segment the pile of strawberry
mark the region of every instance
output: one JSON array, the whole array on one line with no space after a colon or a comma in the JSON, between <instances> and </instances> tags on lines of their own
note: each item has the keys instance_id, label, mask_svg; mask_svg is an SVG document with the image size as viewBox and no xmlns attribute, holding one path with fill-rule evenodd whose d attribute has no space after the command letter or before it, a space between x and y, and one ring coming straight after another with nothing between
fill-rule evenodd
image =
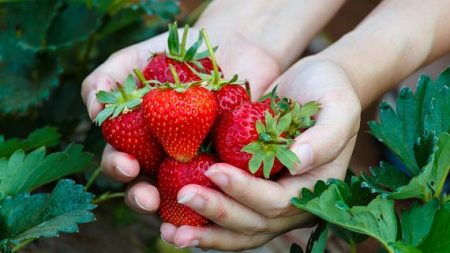
<instances>
[{"instance_id":1,"label":"pile of strawberry","mask_svg":"<svg viewBox=\"0 0 450 253\"><path fill-rule=\"evenodd\" d=\"M318 103L312 102L302 105L288 98L279 98L273 91L258 102L251 101L247 82L238 82L236 76L229 80L223 79L220 69L216 62L214 51L204 30L200 31L198 39L189 49L185 49L188 27L184 29L181 42L178 37L178 30L176 24L169 25L168 52L154 54L143 71L135 70L139 83L130 75L123 84L117 84L117 90L98 92L97 99L106 106L97 116L96 121L100 126L106 141L120 151L133 155L138 160L143 173L157 176L157 186L161 194L160 215L164 221L177 225L204 226L209 221L187 207L177 203L177 193L184 185L195 184L216 189L215 185L203 174L214 163L225 162L249 172L255 176L268 178L275 175L285 167L291 171L300 161L289 149L295 137L314 124L312 117L319 109ZM197 52L204 40L208 49L203 52Z\"/></svg>"}]
</instances>

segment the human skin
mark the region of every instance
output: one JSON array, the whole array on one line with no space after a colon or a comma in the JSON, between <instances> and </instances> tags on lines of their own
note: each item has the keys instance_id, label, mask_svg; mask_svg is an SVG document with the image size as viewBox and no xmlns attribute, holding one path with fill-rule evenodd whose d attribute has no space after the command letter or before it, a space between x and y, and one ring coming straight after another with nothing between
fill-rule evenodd
<instances>
[{"instance_id":1,"label":"human skin","mask_svg":"<svg viewBox=\"0 0 450 253\"><path fill-rule=\"evenodd\" d=\"M317 100L323 105L317 120L317 124L298 137L292 148L302 162L296 169L298 176L284 175L275 182L253 177L228 164L216 164L205 174L222 189L225 194L195 185L185 186L179 193L179 202L188 206L212 220L215 224L202 228L184 226L178 227L165 223L161 227L162 237L168 242L180 247L192 246L230 251L253 248L261 245L282 233L305 224L309 216L289 205L289 200L298 194L299 188L312 186L316 180L332 177L343 178L351 155L359 126L360 111L417 68L450 50L450 40L449 17L446 13L450 6L450 1L427 2L418 0L390 0L382 3L353 31L325 50L317 55L302 59L274 81L277 76L296 59L314 33L318 30L317 23L329 18L328 16L314 15L310 18L311 23L305 22L303 30L286 30L292 33L287 37L291 42L273 43L269 29L273 29L277 39L284 38L281 33L283 25L291 24L293 19L283 15L283 23L263 22L265 18L251 23L265 28L263 33L246 26L245 18L252 20L265 15L239 10L236 15L243 15L239 21L229 24L219 23L208 28L209 22L220 15L219 7L227 8L217 0L197 23L206 27L215 44L224 45L223 50L218 52L219 62L227 75L236 72L251 80L257 95L271 83L279 85L278 92L303 102ZM141 205L152 211L157 208L156 190L147 184L139 183L129 189L127 201L134 208L142 212L145 208L138 208L135 199L141 197ZM103 165L106 173L120 178L113 168L121 163L119 158L111 162L118 153L112 150L105 152ZM265 38L257 40L253 37L242 39L243 43L231 40L221 39L219 31L240 37L234 26L248 33ZM251 54L247 55L249 61L237 61L246 50L241 50L238 55L233 56L234 43L250 50ZM262 58L271 66L261 72ZM294 10L293 4L307 4L302 1L282 3L291 4L289 10ZM307 15L322 7L308 6ZM290 50L277 48L276 44L289 46ZM256 13L267 11L262 6ZM311 35L297 37L293 33ZM294 39L302 41L296 44ZM129 181L133 177L124 177Z\"/></svg>"}]
</instances>

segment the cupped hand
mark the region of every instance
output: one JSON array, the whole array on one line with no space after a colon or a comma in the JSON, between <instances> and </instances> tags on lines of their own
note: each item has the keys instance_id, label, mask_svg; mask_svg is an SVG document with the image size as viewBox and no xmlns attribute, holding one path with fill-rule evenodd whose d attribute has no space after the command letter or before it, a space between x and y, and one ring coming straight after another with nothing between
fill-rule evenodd
<instances>
[{"instance_id":1,"label":"cupped hand","mask_svg":"<svg viewBox=\"0 0 450 253\"><path fill-rule=\"evenodd\" d=\"M266 52L234 31L230 30L206 30L212 40L213 45L220 45L217 54L217 58L226 78L231 78L236 72L240 77L248 79L252 86L252 92L254 96L260 96L266 88L281 72L276 61ZM81 93L83 100L86 105L90 118L94 119L103 107L96 99L96 93L101 90L110 90L116 88L116 82L123 82L130 73L136 68L143 69L151 55L156 52L161 52L167 49L167 32L148 40L123 49L113 54L84 80ZM138 176L140 171L139 164L135 158L125 153L118 151L108 144L104 150L101 165L104 173L116 180L123 182L131 182ZM126 203L137 212L144 213L150 213L156 211L159 206L159 193L155 187L146 182L137 182L129 186L126 197ZM196 40L198 35L198 29L192 28L189 33L188 46ZM183 31L179 30L180 36Z\"/></svg>"},{"instance_id":2,"label":"cupped hand","mask_svg":"<svg viewBox=\"0 0 450 253\"><path fill-rule=\"evenodd\" d=\"M205 174L225 193L195 185L187 185L178 192L178 200L214 222L214 224L201 228L186 226L176 227L172 224L164 223L161 228L162 237L167 241L179 247L196 247L232 251L254 248L289 230L309 224L311 216L293 207L290 203L291 198L298 195L300 189L304 187L312 188L316 181L344 177L354 146L359 127L361 106L350 80L344 71L337 64L312 57L300 61L274 82L273 85L278 84L278 94L294 98L303 103L314 100L321 103L321 110L317 117L315 126L307 130L297 138L291 149L303 162L295 168L297 175L293 176L286 172L276 181L270 181L254 177L239 169L227 164L214 164Z\"/></svg>"}]
</instances>

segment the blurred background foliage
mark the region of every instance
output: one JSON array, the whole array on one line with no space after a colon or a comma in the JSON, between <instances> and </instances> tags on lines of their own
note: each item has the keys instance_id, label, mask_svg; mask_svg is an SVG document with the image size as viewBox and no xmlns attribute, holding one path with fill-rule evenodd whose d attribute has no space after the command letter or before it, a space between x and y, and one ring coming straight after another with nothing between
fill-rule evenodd
<instances>
[{"instance_id":1,"label":"blurred background foliage","mask_svg":"<svg viewBox=\"0 0 450 253\"><path fill-rule=\"evenodd\" d=\"M0 0L0 132L1 140L11 140L0 146L1 157L9 157L16 149L22 149L27 152L39 147L39 143L32 144L35 136L45 139L51 152L63 150L70 142L82 143L85 150L95 155L93 165L83 173L70 177L80 184L85 184L98 166L104 144L99 127L93 127L80 96L81 83L86 76L117 50L149 38L166 30L168 23L176 19L182 23L193 22L209 1L196 1L181 5L178 0L4 0ZM155 217L145 217L134 214L124 205L122 199L102 203L95 211L97 222L82 226L80 235L63 235L59 238L39 240L20 250L24 252L135 252L187 252L167 246L159 238L159 220ZM100 176L89 190L98 196L112 192L123 192L126 187ZM51 142L53 136L43 136L47 132L51 132L54 136L56 131L46 131L48 125L57 130L59 141ZM24 138L39 127L44 129L23 141L10 138ZM48 185L39 191L49 190ZM182 12L183 8L191 8Z\"/></svg>"}]
</instances>

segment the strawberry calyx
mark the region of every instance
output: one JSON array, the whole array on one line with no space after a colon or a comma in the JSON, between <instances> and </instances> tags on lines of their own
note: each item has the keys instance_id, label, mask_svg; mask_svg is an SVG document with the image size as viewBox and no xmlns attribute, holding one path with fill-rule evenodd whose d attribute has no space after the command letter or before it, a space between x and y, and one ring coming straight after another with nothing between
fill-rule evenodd
<instances>
[{"instance_id":1,"label":"strawberry calyx","mask_svg":"<svg viewBox=\"0 0 450 253\"><path fill-rule=\"evenodd\" d=\"M152 88L157 88L161 89L165 88L172 89L178 92L183 92L192 87L196 85L200 85L203 84L199 81L196 81L187 83L183 83L181 82L178 74L176 71L175 67L171 64L169 64L169 68L173 77L174 77L174 81L173 83L169 82L161 82L157 80L146 80L144 76L140 70L136 68L133 70L135 74L138 78L140 82L146 85L152 84Z\"/></svg>"},{"instance_id":2,"label":"strawberry calyx","mask_svg":"<svg viewBox=\"0 0 450 253\"><path fill-rule=\"evenodd\" d=\"M194 64L201 69L204 67L198 61L208 56L208 51L206 50L202 52L197 52L201 46L203 42L202 36L199 33L198 39L186 50L187 37L189 30L189 26L185 25L183 30L183 34L180 43L178 32L178 27L176 22L173 23L168 25L169 34L167 44L168 42L168 51L166 54L166 56L177 61L182 62L190 62Z\"/></svg>"},{"instance_id":3,"label":"strawberry calyx","mask_svg":"<svg viewBox=\"0 0 450 253\"><path fill-rule=\"evenodd\" d=\"M96 93L96 97L99 102L105 104L105 108L100 112L99 112L94 121L100 126L106 119L110 118L114 118L118 116L123 113L126 113L134 109L140 105L142 101L143 96L149 92L150 87L146 86L138 88L134 79L132 75L129 75L126 80L123 84L117 83L117 89L108 92L102 90Z\"/></svg>"},{"instance_id":4,"label":"strawberry calyx","mask_svg":"<svg viewBox=\"0 0 450 253\"><path fill-rule=\"evenodd\" d=\"M265 115L265 124L260 120L256 122L255 126L258 134L258 139L245 146L242 151L252 154L249 164L249 169L252 174L256 173L262 164L264 177L269 178L275 159L276 158L280 162L293 174L295 165L300 163L299 158L288 148L293 144L295 137L299 136L303 130L311 127L316 123L312 118L320 109L320 105L317 101L312 101L302 105L296 101L286 97L278 97L276 94L276 86L272 91L269 96L263 96L263 101L270 98L270 111L274 112L274 117L267 109Z\"/></svg>"}]
</instances>

